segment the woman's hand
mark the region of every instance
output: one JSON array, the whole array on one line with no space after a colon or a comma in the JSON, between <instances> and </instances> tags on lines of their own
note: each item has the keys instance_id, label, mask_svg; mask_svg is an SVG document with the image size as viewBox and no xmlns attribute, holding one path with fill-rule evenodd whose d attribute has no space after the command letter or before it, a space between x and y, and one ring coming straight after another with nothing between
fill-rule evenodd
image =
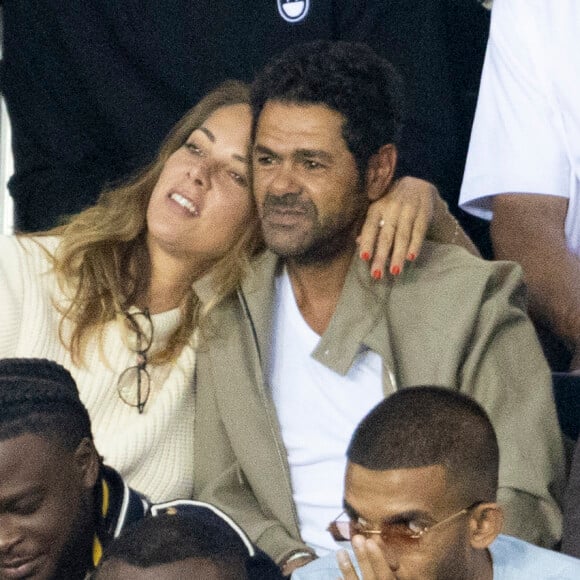
<instances>
[{"instance_id":1,"label":"woman's hand","mask_svg":"<svg viewBox=\"0 0 580 580\"><path fill-rule=\"evenodd\" d=\"M388 266L391 274L396 275L401 274L406 260L413 261L418 256L433 216L435 197L439 195L436 187L429 182L412 177L406 176L394 182L387 194L371 204L368 210L365 222L358 238L360 258L370 263L371 276L376 279L382 278Z\"/></svg>"}]
</instances>

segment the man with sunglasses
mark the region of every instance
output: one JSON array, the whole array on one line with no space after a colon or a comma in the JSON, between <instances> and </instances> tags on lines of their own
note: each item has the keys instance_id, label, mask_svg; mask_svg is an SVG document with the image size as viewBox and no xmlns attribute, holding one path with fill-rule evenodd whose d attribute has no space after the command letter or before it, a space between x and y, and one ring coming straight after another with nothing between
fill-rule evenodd
<instances>
[{"instance_id":1,"label":"man with sunglasses","mask_svg":"<svg viewBox=\"0 0 580 580\"><path fill-rule=\"evenodd\" d=\"M296 572L292 580L335 580L341 573L344 580L527 580L569 580L580 578L580 561L500 533L503 521L502 507L496 502L499 468L499 451L495 432L485 411L471 398L446 388L426 386L409 388L398 392L379 403L359 424L350 442L345 480L344 511L328 528L336 541L351 541L353 551L344 550L321 558Z\"/></svg>"}]
</instances>

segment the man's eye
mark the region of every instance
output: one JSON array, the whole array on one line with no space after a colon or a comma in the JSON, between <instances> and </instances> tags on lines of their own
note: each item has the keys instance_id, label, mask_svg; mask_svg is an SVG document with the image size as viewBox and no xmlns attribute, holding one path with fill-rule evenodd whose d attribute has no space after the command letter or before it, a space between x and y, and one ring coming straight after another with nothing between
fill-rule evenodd
<instances>
[{"instance_id":1,"label":"man's eye","mask_svg":"<svg viewBox=\"0 0 580 580\"><path fill-rule=\"evenodd\" d=\"M266 166L271 165L273 162L273 156L261 155L257 156L256 160L259 165Z\"/></svg>"},{"instance_id":2,"label":"man's eye","mask_svg":"<svg viewBox=\"0 0 580 580\"><path fill-rule=\"evenodd\" d=\"M313 170L318 169L324 167L322 164L316 161L310 160L305 160L304 163L307 169Z\"/></svg>"},{"instance_id":3,"label":"man's eye","mask_svg":"<svg viewBox=\"0 0 580 580\"><path fill-rule=\"evenodd\" d=\"M398 535L409 535L418 533L423 529L417 522L411 521L406 522L400 521L402 522L392 523L388 525L391 532Z\"/></svg>"},{"instance_id":4,"label":"man's eye","mask_svg":"<svg viewBox=\"0 0 580 580\"><path fill-rule=\"evenodd\" d=\"M36 512L39 508L41 504L41 501L35 501L33 502L29 502L17 504L13 507L12 512L19 515L30 515Z\"/></svg>"}]
</instances>

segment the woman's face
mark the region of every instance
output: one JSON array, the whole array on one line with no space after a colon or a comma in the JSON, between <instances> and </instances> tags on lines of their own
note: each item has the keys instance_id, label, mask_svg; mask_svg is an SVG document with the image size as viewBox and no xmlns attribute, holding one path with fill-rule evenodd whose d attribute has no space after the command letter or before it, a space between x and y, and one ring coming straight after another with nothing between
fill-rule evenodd
<instances>
[{"instance_id":1,"label":"woman's face","mask_svg":"<svg viewBox=\"0 0 580 580\"><path fill-rule=\"evenodd\" d=\"M196 271L202 272L213 264L231 248L247 226L253 209L248 176L248 152L251 118L249 105L237 104L218 108L200 127L192 132L184 144L169 157L152 192L147 211L148 244L151 252L160 251L179 259L186 259Z\"/></svg>"}]
</instances>

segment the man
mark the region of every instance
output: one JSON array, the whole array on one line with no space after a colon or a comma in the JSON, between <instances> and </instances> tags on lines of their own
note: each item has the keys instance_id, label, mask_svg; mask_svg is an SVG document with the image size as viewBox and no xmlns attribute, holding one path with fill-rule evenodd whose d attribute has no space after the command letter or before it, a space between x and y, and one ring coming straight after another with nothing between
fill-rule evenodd
<instances>
[{"instance_id":1,"label":"man","mask_svg":"<svg viewBox=\"0 0 580 580\"><path fill-rule=\"evenodd\" d=\"M162 139L184 113L220 82L232 78L250 81L271 55L279 53L289 46L315 38L365 41L398 65L404 77L409 95L409 131L404 146L405 174L433 182L454 208L469 137L466 129L472 120L489 19L475 0L307 0L268 0L241 2L237 0L174 0L170 11L164 4L150 0L137 2L79 2L75 0L3 0L2 5L3 29L2 90L12 122L15 174L8 185L15 202L17 228L27 231L46 229L62 217L92 204L103 187L122 179L153 159Z\"/></svg>"},{"instance_id":2,"label":"man","mask_svg":"<svg viewBox=\"0 0 580 580\"><path fill-rule=\"evenodd\" d=\"M245 565L247 550L235 532L225 533L223 526L212 525L199 516L166 514L153 518L147 518L128 528L109 546L97 570L93 575L94 580L181 580L188 579L211 580L248 580Z\"/></svg>"},{"instance_id":3,"label":"man","mask_svg":"<svg viewBox=\"0 0 580 580\"><path fill-rule=\"evenodd\" d=\"M470 398L447 389L434 387L417 387L401 391L380 402L359 425L349 445L344 498L345 514L329 526L333 533L351 541L356 558L350 553L331 554L303 568L292 577L298 580L335 580L342 572L344 580L355 580L359 578L350 560L356 561L361 580L572 580L580 577L580 560L537 547L512 537L500 535L502 524L502 508L496 501L499 464L499 450L493 427L484 410Z\"/></svg>"},{"instance_id":4,"label":"man","mask_svg":"<svg viewBox=\"0 0 580 580\"><path fill-rule=\"evenodd\" d=\"M576 97L580 75L580 52L577 48L580 31L580 4L574 0L551 2L544 0L495 0L493 9L490 36L460 200L461 207L477 216L492 220L491 233L496 258L520 261L530 290L530 313L536 323L551 366L558 371L580 371L580 223L579 219L580 173L580 103Z\"/></svg>"},{"instance_id":5,"label":"man","mask_svg":"<svg viewBox=\"0 0 580 580\"><path fill-rule=\"evenodd\" d=\"M485 262L451 246L427 244L412 268L395 277L376 275L372 281L353 257L358 224L370 201L378 196L395 174L401 109L399 80L391 66L366 47L358 44L316 42L293 48L271 62L255 81L252 98L255 121L253 152L254 189L268 251L256 259L237 296L214 309L198 356L196 407L196 490L234 512L235 517L261 547L290 571L298 563L335 548L324 528L341 503L346 446L359 420L384 396L413 384L440 383L472 395L488 410L498 432L503 455L500 490L509 532L552 546L560 536L561 518L557 500L563 481L561 440L552 399L549 372L525 310L520 269L514 264ZM206 287L196 287L202 300L212 300Z\"/></svg>"},{"instance_id":6,"label":"man","mask_svg":"<svg viewBox=\"0 0 580 580\"><path fill-rule=\"evenodd\" d=\"M93 444L88 413L80 401L75 383L68 371L53 362L39 359L0 359L0 579L71 580L82 579L100 560L103 549L129 524L151 515L167 512L190 513L236 539L237 550L243 550L249 578L276 578L279 570L270 559L254 548L244 533L223 512L206 504L184 500L153 506L139 494L127 487L118 473L102 464Z\"/></svg>"}]
</instances>

